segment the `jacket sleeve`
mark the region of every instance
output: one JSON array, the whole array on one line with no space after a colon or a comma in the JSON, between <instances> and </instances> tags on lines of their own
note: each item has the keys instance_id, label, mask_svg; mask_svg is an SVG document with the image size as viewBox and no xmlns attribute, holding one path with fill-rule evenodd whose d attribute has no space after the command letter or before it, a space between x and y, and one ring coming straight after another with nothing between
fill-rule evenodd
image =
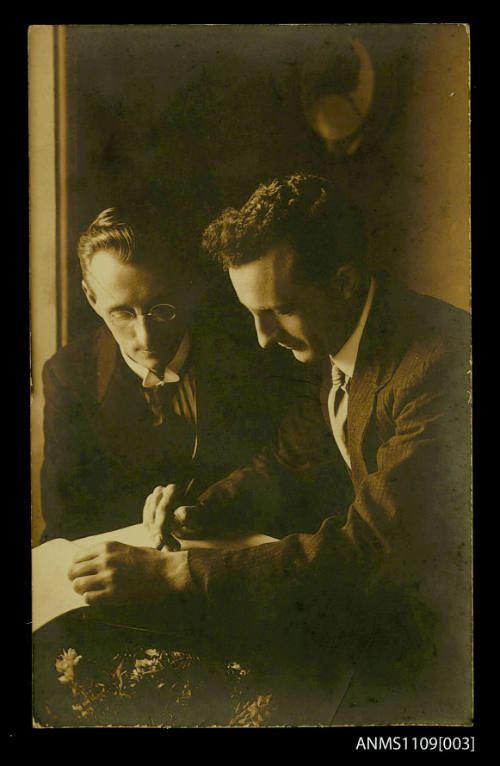
<instances>
[{"instance_id":1,"label":"jacket sleeve","mask_svg":"<svg viewBox=\"0 0 500 766\"><path fill-rule=\"evenodd\" d=\"M423 354L408 355L384 391L379 393L377 406L389 425L376 453L376 470L366 474L357 482L354 502L339 516L338 500L333 497L316 532L291 534L278 542L238 551L190 550L189 565L197 591L204 596L207 612L217 624L224 624L226 634L244 631L255 640L275 629L291 643L294 635L302 647L325 639L345 645L347 637L359 634L359 626L369 629L390 591L393 604L402 590L443 602L451 597L446 585L439 597L439 573L445 573L449 585L460 593L464 569L459 555L466 536L468 429L465 361L440 346ZM235 503L240 491L252 493L254 487L272 484L277 465L281 471L289 457L283 454L283 445L297 442L293 435L282 432L273 455L268 450L265 463L241 470L217 487L218 502Z\"/></svg>"},{"instance_id":2,"label":"jacket sleeve","mask_svg":"<svg viewBox=\"0 0 500 766\"><path fill-rule=\"evenodd\" d=\"M44 457L41 474L42 510L46 526L41 542L56 537L78 537L83 521L83 513L90 500L85 484L80 478L85 465L89 459L85 454L85 445L89 443L81 429L85 427L79 403L71 389L60 382L49 359L43 369L43 382L45 403L44 410Z\"/></svg>"},{"instance_id":3,"label":"jacket sleeve","mask_svg":"<svg viewBox=\"0 0 500 766\"><path fill-rule=\"evenodd\" d=\"M89 414L86 410L77 386L70 385L71 375L60 373L60 366L49 360L43 368L43 381L45 402L44 413L44 458L41 474L42 511L46 526L40 542L57 537L74 539L123 525L123 521L114 506L120 504L119 492L110 485L109 466L94 436L89 423Z\"/></svg>"},{"instance_id":4,"label":"jacket sleeve","mask_svg":"<svg viewBox=\"0 0 500 766\"><path fill-rule=\"evenodd\" d=\"M208 487L198 498L198 504L203 507L205 524L211 535L223 534L228 530L252 530L281 538L293 532L314 531L325 516L322 506L334 507L342 515L352 499L352 484L323 416L318 395L319 380L296 382L294 395L289 398L287 410L276 430L274 440L262 446L249 465L237 469L227 476Z\"/></svg>"}]
</instances>

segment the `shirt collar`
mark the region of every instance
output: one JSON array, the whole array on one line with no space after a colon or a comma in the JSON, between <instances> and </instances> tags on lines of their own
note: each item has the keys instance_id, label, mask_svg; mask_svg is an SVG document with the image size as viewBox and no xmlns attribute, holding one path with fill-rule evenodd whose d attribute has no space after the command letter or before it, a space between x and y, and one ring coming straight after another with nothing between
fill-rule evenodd
<instances>
[{"instance_id":1,"label":"shirt collar","mask_svg":"<svg viewBox=\"0 0 500 766\"><path fill-rule=\"evenodd\" d=\"M182 368L189 354L190 346L189 334L186 332L180 344L174 357L165 368L163 378L159 378L154 372L139 364L128 356L120 346L121 353L126 363L142 380L142 384L144 388L149 388L167 383L174 383L180 380L179 372Z\"/></svg>"},{"instance_id":2,"label":"shirt collar","mask_svg":"<svg viewBox=\"0 0 500 766\"><path fill-rule=\"evenodd\" d=\"M335 356L330 356L330 361L338 367L347 377L352 378L358 352L360 342L372 303L375 289L375 279L371 277L370 284L366 300L358 322L354 331L342 348L339 350Z\"/></svg>"}]
</instances>

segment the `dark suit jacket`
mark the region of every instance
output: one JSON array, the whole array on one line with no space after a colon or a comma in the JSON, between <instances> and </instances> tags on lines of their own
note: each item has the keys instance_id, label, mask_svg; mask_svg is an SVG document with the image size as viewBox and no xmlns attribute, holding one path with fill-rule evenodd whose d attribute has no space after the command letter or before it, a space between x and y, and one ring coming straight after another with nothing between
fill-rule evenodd
<instances>
[{"instance_id":1,"label":"dark suit jacket","mask_svg":"<svg viewBox=\"0 0 500 766\"><path fill-rule=\"evenodd\" d=\"M470 440L469 375L470 336L469 315L443 302L411 291L384 274L378 274L375 298L360 345L349 396L348 437L352 468L350 479L353 500L345 504L348 473L331 435L319 371L314 371L295 410L284 420L275 444L263 450L253 464L211 487L200 499L221 526L242 515L246 521L267 498L279 504L283 486L291 479L306 490L296 505L285 499L290 515L289 534L278 542L236 552L189 551L190 571L214 632L223 623L218 640L243 638L263 652L274 635L281 655L293 646L302 657L319 648L349 662L368 641L381 668L383 652L406 657L408 667L419 666L435 651L435 636L446 620L467 633L469 613ZM307 503L307 490L326 486L318 501ZM274 533L261 523L261 531Z\"/></svg>"},{"instance_id":2,"label":"dark suit jacket","mask_svg":"<svg viewBox=\"0 0 500 766\"><path fill-rule=\"evenodd\" d=\"M115 341L105 326L60 350L46 363L43 373L45 401L44 426L45 441L42 474L42 502L46 528L41 541L60 536L72 539L140 522L145 498L155 486L175 481L182 484L195 477L193 498L212 483L248 462L264 439L270 437L273 414L281 407L280 398L273 395L280 375L272 359L263 359L254 343L250 322L230 306L214 307L213 302L196 315L191 328L191 358L195 378L198 419L198 449L194 462L176 460L171 447L168 421L160 427L153 427L153 416L146 402L139 378L127 366Z\"/></svg>"}]
</instances>

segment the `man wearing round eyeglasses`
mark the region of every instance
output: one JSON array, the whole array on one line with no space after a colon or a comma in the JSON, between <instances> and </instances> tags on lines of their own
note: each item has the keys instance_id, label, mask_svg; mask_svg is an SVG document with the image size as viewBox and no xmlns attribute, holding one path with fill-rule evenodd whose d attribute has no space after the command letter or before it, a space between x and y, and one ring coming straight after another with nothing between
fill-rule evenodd
<instances>
[{"instance_id":1,"label":"man wearing round eyeglasses","mask_svg":"<svg viewBox=\"0 0 500 766\"><path fill-rule=\"evenodd\" d=\"M182 285L182 276L175 274L173 280L164 269L154 264L131 262L120 258L119 252L107 247L93 252L91 261L87 263L88 242L84 239L80 246L80 257L83 269L82 287L91 306L103 320L116 341L126 362L133 370L145 375L149 373L161 382L167 374L167 379L177 380L177 373L185 359L188 349L187 342L181 343L186 331L189 314L190 290ZM99 218L100 223L111 220L111 214L106 211Z\"/></svg>"},{"instance_id":2,"label":"man wearing round eyeglasses","mask_svg":"<svg viewBox=\"0 0 500 766\"><path fill-rule=\"evenodd\" d=\"M46 526L42 541L57 537L74 539L141 522L144 502L153 489L168 495L175 483L180 501L187 502L188 487L194 497L248 458L268 435L272 405L257 369L249 326L246 354L244 317L233 312L226 304L209 298L193 253L196 249L178 223L143 205L120 212L112 208L102 211L79 240L78 254L82 271L82 288L89 303L106 325L59 350L44 367L45 421L44 463L42 470L42 508Z\"/></svg>"}]
</instances>

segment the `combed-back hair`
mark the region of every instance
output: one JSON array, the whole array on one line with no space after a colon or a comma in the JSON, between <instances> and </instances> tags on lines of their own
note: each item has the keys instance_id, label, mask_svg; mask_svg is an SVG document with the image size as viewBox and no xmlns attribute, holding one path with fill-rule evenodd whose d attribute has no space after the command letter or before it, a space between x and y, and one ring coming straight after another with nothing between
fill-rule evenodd
<instances>
[{"instance_id":1,"label":"combed-back hair","mask_svg":"<svg viewBox=\"0 0 500 766\"><path fill-rule=\"evenodd\" d=\"M193 243L192 238L186 231L186 222L175 218L149 205L141 204L121 208L111 207L100 212L80 237L77 251L84 278L88 272L93 256L100 250L112 251L115 256L124 263L144 264L169 270L176 269L186 277L186 285L195 278L199 265L197 257L198 246Z\"/></svg>"},{"instance_id":2,"label":"combed-back hair","mask_svg":"<svg viewBox=\"0 0 500 766\"><path fill-rule=\"evenodd\" d=\"M85 276L93 255L100 250L112 250L121 261L128 262L133 258L135 246L135 235L131 225L122 220L114 208L109 208L102 211L92 222L79 240L78 247L78 255L83 275Z\"/></svg>"},{"instance_id":3,"label":"combed-back hair","mask_svg":"<svg viewBox=\"0 0 500 766\"><path fill-rule=\"evenodd\" d=\"M333 274L342 264L351 263L363 267L367 246L365 227L360 211L338 192L330 181L319 176L296 174L282 179L275 179L267 184L261 184L240 210L228 208L205 229L202 240L202 249L225 270L237 267L260 258L270 249L281 244L288 244L296 251L299 274L317 282Z\"/></svg>"}]
</instances>

